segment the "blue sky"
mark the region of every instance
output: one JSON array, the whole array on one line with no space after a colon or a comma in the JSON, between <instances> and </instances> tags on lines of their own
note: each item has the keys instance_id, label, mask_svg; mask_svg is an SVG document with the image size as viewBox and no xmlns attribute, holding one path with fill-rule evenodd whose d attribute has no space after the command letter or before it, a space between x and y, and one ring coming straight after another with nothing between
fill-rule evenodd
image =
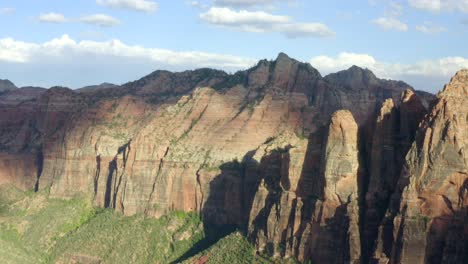
<instances>
[{"instance_id":1,"label":"blue sky","mask_svg":"<svg viewBox=\"0 0 468 264\"><path fill-rule=\"evenodd\" d=\"M279 52L284 52L300 61L309 62L324 75L347 68L354 64L373 70L378 77L404 80L419 89L435 92L440 89L458 69L468 68L468 0L398 0L391 1L375 0L332 0L328 1L302 0L202 0L198 1L172 0L39 0L35 1L17 0L0 0L0 78L11 80L19 86L32 85L46 86L63 85L73 88L105 82L121 83L139 78L157 69L165 69L177 71L202 67L220 68L230 72L250 67L261 58L274 59Z\"/></svg>"}]
</instances>

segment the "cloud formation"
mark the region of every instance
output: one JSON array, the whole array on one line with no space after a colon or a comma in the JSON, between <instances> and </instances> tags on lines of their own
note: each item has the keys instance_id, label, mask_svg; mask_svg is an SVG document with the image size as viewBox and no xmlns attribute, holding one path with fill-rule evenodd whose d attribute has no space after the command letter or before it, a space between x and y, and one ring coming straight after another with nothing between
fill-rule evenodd
<instances>
[{"instance_id":1,"label":"cloud formation","mask_svg":"<svg viewBox=\"0 0 468 264\"><path fill-rule=\"evenodd\" d=\"M464 13L468 13L468 0L408 0L409 5L414 8L433 12L450 11L459 11Z\"/></svg>"},{"instance_id":2,"label":"cloud formation","mask_svg":"<svg viewBox=\"0 0 468 264\"><path fill-rule=\"evenodd\" d=\"M395 18L389 17L381 17L374 20L372 20L372 22L385 30L389 30L406 31L408 30L408 28L407 24Z\"/></svg>"},{"instance_id":3,"label":"cloud formation","mask_svg":"<svg viewBox=\"0 0 468 264\"><path fill-rule=\"evenodd\" d=\"M76 41L67 35L62 36L42 43L25 42L9 38L0 39L0 73L20 86L29 85L48 87L55 85L60 85L77 88L87 85L105 82L122 83L140 78L146 74L158 69L178 71L207 67L221 69L231 72L252 67L258 60L246 57L224 54L195 51L180 51L139 46L127 44L117 39L105 41L92 41L88 40Z\"/></svg>"},{"instance_id":4,"label":"cloud formation","mask_svg":"<svg viewBox=\"0 0 468 264\"><path fill-rule=\"evenodd\" d=\"M124 59L131 59L156 62L172 65L180 65L188 67L208 67L229 68L236 69L248 67L254 64L255 60L228 55L193 51L184 52L171 50L128 45L116 39L102 42L85 40L78 42L74 40L67 35L62 36L40 44L18 41L11 38L0 39L0 61L19 63L34 63L45 59L51 62L61 63L66 62L71 59L80 58L82 60L87 57L112 57Z\"/></svg>"},{"instance_id":5,"label":"cloud formation","mask_svg":"<svg viewBox=\"0 0 468 264\"><path fill-rule=\"evenodd\" d=\"M150 13L154 12L158 10L158 5L156 2L148 0L95 0L98 5L110 7L114 8L125 9L142 12Z\"/></svg>"},{"instance_id":6,"label":"cloud formation","mask_svg":"<svg viewBox=\"0 0 468 264\"><path fill-rule=\"evenodd\" d=\"M334 36L334 32L324 24L320 23L300 23L294 22L292 18L288 16L275 15L262 11L252 11L242 10L238 11L223 7L211 7L207 12L200 14L200 18L204 21L210 24L248 32L279 32L290 38L305 37L327 37Z\"/></svg>"},{"instance_id":7,"label":"cloud formation","mask_svg":"<svg viewBox=\"0 0 468 264\"><path fill-rule=\"evenodd\" d=\"M425 22L424 24L415 26L415 29L420 32L427 34L434 34L441 33L447 31L447 28L443 27L444 26L433 25L433 24L429 22Z\"/></svg>"},{"instance_id":8,"label":"cloud formation","mask_svg":"<svg viewBox=\"0 0 468 264\"><path fill-rule=\"evenodd\" d=\"M280 1L276 0L214 0L214 4L215 6L228 7L243 8L255 6L260 5L271 5Z\"/></svg>"},{"instance_id":9,"label":"cloud formation","mask_svg":"<svg viewBox=\"0 0 468 264\"><path fill-rule=\"evenodd\" d=\"M46 23L57 23L55 24L66 23L67 21L67 20L63 14L52 12L48 13L42 14L38 17L39 22Z\"/></svg>"},{"instance_id":10,"label":"cloud formation","mask_svg":"<svg viewBox=\"0 0 468 264\"><path fill-rule=\"evenodd\" d=\"M81 17L80 20L81 22L98 26L105 27L111 27L120 24L120 21L113 17L108 15L102 14L92 14L94 15L89 15Z\"/></svg>"},{"instance_id":11,"label":"cloud formation","mask_svg":"<svg viewBox=\"0 0 468 264\"><path fill-rule=\"evenodd\" d=\"M29 85L50 85L61 84L77 87L107 81L118 83L133 80L156 69L183 70L205 67L216 68L232 71L248 68L256 64L257 59L232 55L220 54L197 51L179 51L130 45L116 39L107 41L76 41L67 35L62 36L43 43L24 42L9 38L0 39L0 71L14 81L15 77L24 81L24 76L28 76ZM456 71L462 68L468 68L468 57L447 57L410 63L396 63L381 61L368 54L343 52L335 56L318 56L310 59L310 63L324 74L346 69L354 65L370 69L379 77L406 81L419 89L430 90L434 92L442 87ZM76 74L77 70L88 77L84 79ZM45 79L55 83L44 83ZM40 75L35 74L40 70Z\"/></svg>"},{"instance_id":12,"label":"cloud formation","mask_svg":"<svg viewBox=\"0 0 468 264\"><path fill-rule=\"evenodd\" d=\"M12 14L16 11L15 8L9 7L2 7L4 8L0 8L0 15L7 15Z\"/></svg>"},{"instance_id":13,"label":"cloud formation","mask_svg":"<svg viewBox=\"0 0 468 264\"><path fill-rule=\"evenodd\" d=\"M392 1L390 1L387 8L385 12L387 15L388 16L393 17L397 17L402 15L404 9L402 5L396 2Z\"/></svg>"}]
</instances>

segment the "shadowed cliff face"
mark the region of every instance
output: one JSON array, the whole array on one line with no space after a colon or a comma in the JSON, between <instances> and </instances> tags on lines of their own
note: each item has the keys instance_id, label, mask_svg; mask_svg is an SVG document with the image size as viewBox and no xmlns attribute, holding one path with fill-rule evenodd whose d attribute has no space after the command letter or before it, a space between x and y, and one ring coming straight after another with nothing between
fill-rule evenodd
<instances>
[{"instance_id":1,"label":"shadowed cliff face","mask_svg":"<svg viewBox=\"0 0 468 264\"><path fill-rule=\"evenodd\" d=\"M403 82L380 80L369 71L355 67L323 78L313 67L280 54L275 61L260 61L255 67L232 75L208 69L175 73L157 71L137 81L120 86L76 92L65 88L54 88L39 92L20 93L18 89L0 95L0 183L11 182L23 188L50 189L50 197L67 198L82 192L94 198L95 205L112 208L127 215L140 214L157 218L173 210L195 211L202 215L206 228L240 227L260 251L279 257L295 256L299 259L327 263L383 261L387 259L397 262L412 252L429 262L450 257L461 247L456 238L465 218L464 204L455 206L455 197L464 201L466 165L460 141L467 139L463 127L467 111L459 98L467 81L459 76L451 87L439 95L429 115L425 117L428 94L423 101ZM413 222L425 223L426 217L412 219L416 207L431 219L427 224L433 232ZM425 252L442 244L445 251L431 255ZM422 191L428 186L440 196ZM407 238L416 233L423 237L413 240ZM452 174L444 182L438 175ZM448 116L447 107L451 110L456 117ZM446 141L456 147L448 148ZM439 143L431 142L440 137Z\"/></svg>"}]
</instances>

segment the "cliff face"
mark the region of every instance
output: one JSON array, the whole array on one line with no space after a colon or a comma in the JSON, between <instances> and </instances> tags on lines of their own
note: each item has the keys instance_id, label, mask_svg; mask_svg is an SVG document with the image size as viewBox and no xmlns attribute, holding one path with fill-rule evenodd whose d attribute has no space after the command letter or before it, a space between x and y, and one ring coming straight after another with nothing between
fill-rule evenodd
<instances>
[{"instance_id":1,"label":"cliff face","mask_svg":"<svg viewBox=\"0 0 468 264\"><path fill-rule=\"evenodd\" d=\"M413 143L406 158L396 190L391 199L390 206L380 229L379 240L381 247L377 248L375 256L383 260L388 259L393 263L462 263L467 261L467 254L466 249L468 244L467 235L467 184L468 180L467 167L468 162L466 154L468 110L467 106L468 84L468 70L462 70L456 74L448 85L438 95L434 106L420 125Z\"/></svg>"},{"instance_id":2,"label":"cliff face","mask_svg":"<svg viewBox=\"0 0 468 264\"><path fill-rule=\"evenodd\" d=\"M377 118L369 152L367 153L368 157L368 183L365 198L363 225L364 247L372 252L374 251L378 243L376 240L379 227L389 205L391 197L396 190L401 171L405 162L405 158L414 140L419 123L427 112L418 96L414 94L411 90L405 90L402 95L397 104L391 99L387 99L383 104Z\"/></svg>"},{"instance_id":3,"label":"cliff face","mask_svg":"<svg viewBox=\"0 0 468 264\"><path fill-rule=\"evenodd\" d=\"M439 156L447 155L456 160L458 175L466 172L466 160L461 164L461 139L466 140L463 128L467 111L457 94L466 90L466 79L458 76L451 86L441 93L429 117L418 127L427 110L408 85L401 82L380 80L369 71L355 67L323 78L313 67L280 54L275 61L261 61L251 69L231 75L218 71L207 69L177 73L158 71L137 81L122 86L91 90L79 93L65 88L54 88L38 93L25 93L30 97L13 96L19 89L0 95L1 158L0 167L0 183L13 183L24 188L50 189L50 196L64 198L83 192L93 198L96 205L113 208L127 215L140 214L157 217L173 210L196 211L202 215L206 226L237 226L245 230L257 249L278 257L294 256L300 259L328 263L358 262L373 259L399 259L405 255L413 240L388 239L389 230L410 228L407 213L402 214L402 208L412 211L412 197L422 197L423 183L448 193L452 182L457 186L464 176L451 176L437 186L440 174L448 172L447 163ZM450 119L451 128L435 133L434 124L446 124L445 119L435 121L443 110L440 101L449 99L457 102L456 119ZM456 147L453 151L427 143L423 137L429 129L438 136L430 136L431 140L446 134ZM439 245L442 238L456 244L453 236L445 235L460 227L452 220L430 245ZM442 208L437 199L428 196L425 207L433 218L435 208ZM412 181L418 193L411 193L405 185ZM463 206L456 207L453 202L454 215L459 215ZM420 153L431 153L424 161ZM456 197L447 193L448 200ZM424 171L424 177L415 174Z\"/></svg>"}]
</instances>

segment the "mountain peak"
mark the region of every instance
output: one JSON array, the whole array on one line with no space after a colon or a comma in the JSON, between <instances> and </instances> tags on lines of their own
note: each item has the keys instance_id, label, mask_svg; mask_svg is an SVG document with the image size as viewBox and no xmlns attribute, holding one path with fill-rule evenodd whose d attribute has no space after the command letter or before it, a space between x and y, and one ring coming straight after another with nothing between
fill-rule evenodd
<instances>
[{"instance_id":1,"label":"mountain peak","mask_svg":"<svg viewBox=\"0 0 468 264\"><path fill-rule=\"evenodd\" d=\"M294 60L286 54L287 53L282 52L281 51L278 55L276 60L278 61L279 60Z\"/></svg>"},{"instance_id":2,"label":"mountain peak","mask_svg":"<svg viewBox=\"0 0 468 264\"><path fill-rule=\"evenodd\" d=\"M452 77L449 83L450 84L445 85L443 90L440 94L444 95L463 96L467 96L468 94L468 69L461 69Z\"/></svg>"},{"instance_id":3,"label":"mountain peak","mask_svg":"<svg viewBox=\"0 0 468 264\"><path fill-rule=\"evenodd\" d=\"M16 89L18 88L9 80L7 79L0 79L0 92L4 92Z\"/></svg>"},{"instance_id":4,"label":"mountain peak","mask_svg":"<svg viewBox=\"0 0 468 264\"><path fill-rule=\"evenodd\" d=\"M370 85L376 84L380 81L374 74L373 72L368 69L365 69L355 65L354 65L349 68L335 73L330 74L324 77L330 83L341 85L353 89L358 89L361 87L366 87Z\"/></svg>"},{"instance_id":5,"label":"mountain peak","mask_svg":"<svg viewBox=\"0 0 468 264\"><path fill-rule=\"evenodd\" d=\"M351 67L346 70L352 73L357 74L359 73L364 75L373 76L375 79L375 76L373 72L367 68L363 68L359 66L355 65L352 65Z\"/></svg>"}]
</instances>

